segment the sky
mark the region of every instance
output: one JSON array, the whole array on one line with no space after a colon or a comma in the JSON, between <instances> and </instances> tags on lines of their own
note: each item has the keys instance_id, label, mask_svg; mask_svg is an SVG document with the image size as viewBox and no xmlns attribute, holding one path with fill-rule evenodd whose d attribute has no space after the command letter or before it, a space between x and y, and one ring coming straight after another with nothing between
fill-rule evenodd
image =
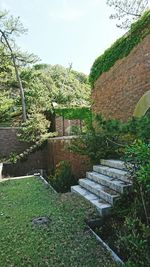
<instances>
[{"instance_id":1,"label":"sky","mask_svg":"<svg viewBox=\"0 0 150 267\"><path fill-rule=\"evenodd\" d=\"M28 28L28 33L25 35L16 39L16 43L24 50L39 56L41 63L47 63L52 65L57 64L63 65L64 67L68 67L71 62L72 64L72 68L82 73L89 74L92 65L95 59L105 51L117 39L124 34L124 31L116 27L116 22L109 19L110 14L113 13L113 9L106 5L106 0L0 0L0 9L9 11L12 16L19 16L25 28Z\"/></svg>"}]
</instances>

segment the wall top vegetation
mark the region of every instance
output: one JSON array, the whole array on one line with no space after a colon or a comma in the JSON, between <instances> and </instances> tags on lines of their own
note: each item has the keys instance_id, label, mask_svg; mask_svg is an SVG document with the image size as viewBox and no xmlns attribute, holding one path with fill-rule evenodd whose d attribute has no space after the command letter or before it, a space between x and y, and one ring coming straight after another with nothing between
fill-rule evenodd
<instances>
[{"instance_id":1,"label":"wall top vegetation","mask_svg":"<svg viewBox=\"0 0 150 267\"><path fill-rule=\"evenodd\" d=\"M115 63L118 60L123 58L127 56L135 46L143 40L146 36L150 34L150 8L149 10L144 13L144 14L139 20L132 24L130 29L125 35L120 38L109 48L100 56L96 59L92 67L90 72L89 79L90 82L93 87L95 82L103 72L107 72Z\"/></svg>"}]
</instances>

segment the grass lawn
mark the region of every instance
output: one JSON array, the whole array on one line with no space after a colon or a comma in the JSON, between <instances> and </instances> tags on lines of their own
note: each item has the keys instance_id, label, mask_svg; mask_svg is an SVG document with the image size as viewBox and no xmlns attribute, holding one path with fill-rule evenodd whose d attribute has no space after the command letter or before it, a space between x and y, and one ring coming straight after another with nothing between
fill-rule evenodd
<instances>
[{"instance_id":1,"label":"grass lawn","mask_svg":"<svg viewBox=\"0 0 150 267\"><path fill-rule=\"evenodd\" d=\"M85 267L112 267L116 266L109 255L100 245L88 230L84 221L85 217L94 217L94 211L89 204L77 196L70 193L66 194L56 194L51 191L51 189L46 189L42 181L34 177L25 179L7 181L0 183L0 267L31 267L44 267L48 266L55 267L63 266L68 267L74 267L78 266ZM51 221L48 227L39 226L33 226L31 222L33 219L40 216L49 216Z\"/></svg>"}]
</instances>

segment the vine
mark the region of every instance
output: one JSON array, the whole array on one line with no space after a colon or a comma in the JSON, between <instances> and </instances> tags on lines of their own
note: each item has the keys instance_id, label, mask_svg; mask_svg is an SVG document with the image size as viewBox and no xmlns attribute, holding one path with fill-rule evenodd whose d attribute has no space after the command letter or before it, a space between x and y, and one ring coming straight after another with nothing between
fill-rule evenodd
<instances>
[{"instance_id":1,"label":"vine","mask_svg":"<svg viewBox=\"0 0 150 267\"><path fill-rule=\"evenodd\" d=\"M61 116L65 118L65 119L74 120L78 119L79 120L91 120L92 116L91 109L88 107L80 107L82 108L76 107L73 107L69 108L57 108L55 109L55 113L57 116Z\"/></svg>"},{"instance_id":2,"label":"vine","mask_svg":"<svg viewBox=\"0 0 150 267\"><path fill-rule=\"evenodd\" d=\"M100 56L96 59L91 69L89 77L89 81L93 87L95 82L103 72L107 72L115 63L118 60L123 58L127 56L135 46L139 43L149 34L150 34L150 8L149 10L145 12L143 16L137 21L131 25L129 32L120 38L109 48Z\"/></svg>"}]
</instances>

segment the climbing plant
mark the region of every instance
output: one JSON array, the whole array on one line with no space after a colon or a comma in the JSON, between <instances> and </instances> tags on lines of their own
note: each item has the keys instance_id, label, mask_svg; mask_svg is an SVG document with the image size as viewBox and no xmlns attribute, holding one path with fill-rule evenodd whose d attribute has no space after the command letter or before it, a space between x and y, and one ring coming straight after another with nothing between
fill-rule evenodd
<instances>
[{"instance_id":1,"label":"climbing plant","mask_svg":"<svg viewBox=\"0 0 150 267\"><path fill-rule=\"evenodd\" d=\"M127 56L135 46L149 34L150 34L150 10L149 10L144 13L144 14L139 20L132 24L130 29L129 32L122 37L118 39L115 43L100 56L96 59L91 69L89 80L93 87L95 82L102 73L108 71L115 63L118 59L121 59Z\"/></svg>"},{"instance_id":2,"label":"climbing plant","mask_svg":"<svg viewBox=\"0 0 150 267\"><path fill-rule=\"evenodd\" d=\"M56 115L62 116L66 119L70 119L71 120L76 119L83 120L87 120L91 119L92 114L90 108L88 107L71 107L69 108L56 108L55 111Z\"/></svg>"}]
</instances>

